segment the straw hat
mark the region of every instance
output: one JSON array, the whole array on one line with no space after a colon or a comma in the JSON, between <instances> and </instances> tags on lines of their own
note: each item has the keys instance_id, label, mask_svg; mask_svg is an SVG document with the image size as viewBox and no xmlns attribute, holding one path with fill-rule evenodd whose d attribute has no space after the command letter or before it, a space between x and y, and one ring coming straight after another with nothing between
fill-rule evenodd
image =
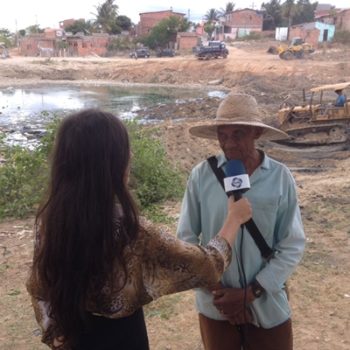
<instances>
[{"instance_id":1,"label":"straw hat","mask_svg":"<svg viewBox=\"0 0 350 350\"><path fill-rule=\"evenodd\" d=\"M279 140L288 138L288 135L282 131L266 124L262 120L262 115L258 108L255 98L247 94L240 94L230 92L220 104L217 110L216 118L193 126L188 131L193 135L199 137L211 139L217 139L217 127L225 125L240 125L260 127L264 129L260 139L271 140Z\"/></svg>"}]
</instances>

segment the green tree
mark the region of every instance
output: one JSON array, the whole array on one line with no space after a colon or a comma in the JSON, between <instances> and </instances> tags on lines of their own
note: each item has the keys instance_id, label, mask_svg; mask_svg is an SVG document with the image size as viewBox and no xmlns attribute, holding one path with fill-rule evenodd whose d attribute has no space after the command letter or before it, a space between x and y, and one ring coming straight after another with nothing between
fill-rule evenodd
<instances>
[{"instance_id":1,"label":"green tree","mask_svg":"<svg viewBox=\"0 0 350 350\"><path fill-rule=\"evenodd\" d=\"M127 31L131 28L132 24L132 22L130 18L124 15L119 15L121 16L117 16L116 21L117 25L123 30Z\"/></svg>"},{"instance_id":2,"label":"green tree","mask_svg":"<svg viewBox=\"0 0 350 350\"><path fill-rule=\"evenodd\" d=\"M165 47L171 42L175 42L177 33L185 31L189 28L190 24L185 18L180 18L176 16L171 16L168 18L164 19L158 23L155 27L153 27L149 35L141 40L143 43L152 49L161 47Z\"/></svg>"},{"instance_id":3,"label":"green tree","mask_svg":"<svg viewBox=\"0 0 350 350\"><path fill-rule=\"evenodd\" d=\"M265 10L265 19L269 19L269 23L268 28L263 28L266 29L273 29L282 25L283 20L282 15L282 7L280 3L280 0L271 0L271 1L267 3L263 3L261 6L262 9Z\"/></svg>"},{"instance_id":4,"label":"green tree","mask_svg":"<svg viewBox=\"0 0 350 350\"><path fill-rule=\"evenodd\" d=\"M209 21L204 24L204 30L208 35L209 38L211 38L213 33L215 30L215 23Z\"/></svg>"},{"instance_id":5,"label":"green tree","mask_svg":"<svg viewBox=\"0 0 350 350\"><path fill-rule=\"evenodd\" d=\"M311 4L309 0L299 0L296 5L297 6L297 10L295 15L293 19L293 25L296 24L312 22L314 21L314 13L316 9L317 5L317 2Z\"/></svg>"},{"instance_id":6,"label":"green tree","mask_svg":"<svg viewBox=\"0 0 350 350\"><path fill-rule=\"evenodd\" d=\"M298 12L298 8L294 1L295 0L286 0L282 5L282 13L288 27L288 33L287 37L289 40L289 36L290 28L292 26L294 17L296 17L296 16Z\"/></svg>"},{"instance_id":7,"label":"green tree","mask_svg":"<svg viewBox=\"0 0 350 350\"><path fill-rule=\"evenodd\" d=\"M83 32L84 34L88 34L92 32L93 30L93 25L90 21L86 21L82 19L83 20L79 20L75 21L72 25L66 27L65 30L67 32L71 32L74 34L78 33L79 32Z\"/></svg>"},{"instance_id":8,"label":"green tree","mask_svg":"<svg viewBox=\"0 0 350 350\"><path fill-rule=\"evenodd\" d=\"M4 28L0 28L0 43L6 44L5 45L5 46L10 48L13 35L12 34L8 29Z\"/></svg>"},{"instance_id":9,"label":"green tree","mask_svg":"<svg viewBox=\"0 0 350 350\"><path fill-rule=\"evenodd\" d=\"M121 27L117 23L118 9L118 5L114 4L114 0L107 0L102 4L97 6L96 9L97 11L95 25L104 32L111 34L116 34L121 32Z\"/></svg>"},{"instance_id":10,"label":"green tree","mask_svg":"<svg viewBox=\"0 0 350 350\"><path fill-rule=\"evenodd\" d=\"M30 34L34 34L43 33L44 31L44 29L42 29L38 26L40 25L34 24L36 25L32 25L26 28L26 33Z\"/></svg>"}]
</instances>

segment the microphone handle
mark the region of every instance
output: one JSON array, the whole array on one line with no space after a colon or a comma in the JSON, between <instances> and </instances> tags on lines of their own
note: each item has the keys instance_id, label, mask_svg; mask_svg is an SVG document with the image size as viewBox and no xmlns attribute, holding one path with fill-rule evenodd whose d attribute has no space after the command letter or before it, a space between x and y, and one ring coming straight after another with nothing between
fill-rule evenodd
<instances>
[{"instance_id":1,"label":"microphone handle","mask_svg":"<svg viewBox=\"0 0 350 350\"><path fill-rule=\"evenodd\" d=\"M242 192L240 191L233 191L233 194L232 192L235 201L237 201L242 198Z\"/></svg>"}]
</instances>

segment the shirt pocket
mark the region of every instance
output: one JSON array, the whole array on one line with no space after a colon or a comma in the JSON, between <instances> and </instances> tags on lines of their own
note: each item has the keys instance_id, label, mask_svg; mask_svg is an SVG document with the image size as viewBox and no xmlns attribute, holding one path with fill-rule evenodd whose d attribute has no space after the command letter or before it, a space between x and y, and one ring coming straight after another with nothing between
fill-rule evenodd
<instances>
[{"instance_id":1,"label":"shirt pocket","mask_svg":"<svg viewBox=\"0 0 350 350\"><path fill-rule=\"evenodd\" d=\"M251 201L253 213L253 219L258 228L262 235L265 239L269 246L272 247L274 240L273 238L274 234L274 230L277 217L278 207L278 198L274 199L270 198L272 199L267 200L262 203L260 199L259 203L252 200Z\"/></svg>"}]
</instances>

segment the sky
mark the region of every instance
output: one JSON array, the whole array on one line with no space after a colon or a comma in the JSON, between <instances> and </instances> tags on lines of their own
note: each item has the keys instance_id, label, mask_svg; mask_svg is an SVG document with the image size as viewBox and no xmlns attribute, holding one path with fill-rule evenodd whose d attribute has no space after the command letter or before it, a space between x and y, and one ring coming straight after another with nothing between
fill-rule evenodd
<instances>
[{"instance_id":1,"label":"sky","mask_svg":"<svg viewBox=\"0 0 350 350\"><path fill-rule=\"evenodd\" d=\"M31 25L38 24L40 28L44 28L48 27L55 28L59 27L58 23L62 20L72 18L76 19L83 18L86 20L95 18L96 7L104 2L104 0L58 0L53 1L43 0L8 0L3 5L0 14L0 28L6 28L13 32L17 30L24 29ZM118 15L125 15L131 19L133 23L138 23L139 19L139 13L171 9L175 12L185 13L188 19L195 22L200 21L208 10L212 8L218 9L224 8L229 1L225 0L218 0L214 1L204 0L144 0L140 1L134 0L114 0L119 7ZM238 0L234 1L236 9L248 7L258 9L264 1L250 0ZM319 3L328 3L340 8L346 8L350 7L350 0L330 0L326 1L319 1Z\"/></svg>"}]
</instances>

